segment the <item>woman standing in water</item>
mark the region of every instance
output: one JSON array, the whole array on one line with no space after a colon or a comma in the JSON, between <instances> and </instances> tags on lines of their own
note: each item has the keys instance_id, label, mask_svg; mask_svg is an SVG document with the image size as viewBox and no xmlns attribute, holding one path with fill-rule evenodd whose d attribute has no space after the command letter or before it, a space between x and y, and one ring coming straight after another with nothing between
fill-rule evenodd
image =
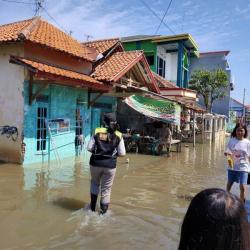
<instances>
[{"instance_id":1,"label":"woman standing in water","mask_svg":"<svg viewBox=\"0 0 250 250\"><path fill-rule=\"evenodd\" d=\"M232 132L231 137L228 143L226 151L224 154L228 159L228 175L227 190L229 193L234 182L240 183L240 198L245 202L246 196L247 182L248 176L248 172L250 172L250 166L249 162L250 158L250 142L247 138L248 135L246 126L241 124L237 124Z\"/></svg>"}]
</instances>

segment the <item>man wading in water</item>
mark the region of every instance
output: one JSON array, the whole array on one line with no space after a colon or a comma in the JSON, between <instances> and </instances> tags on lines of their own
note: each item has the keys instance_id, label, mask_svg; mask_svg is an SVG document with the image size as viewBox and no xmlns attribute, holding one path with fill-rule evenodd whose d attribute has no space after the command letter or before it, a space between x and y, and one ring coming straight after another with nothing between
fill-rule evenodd
<instances>
[{"instance_id":1,"label":"man wading in water","mask_svg":"<svg viewBox=\"0 0 250 250\"><path fill-rule=\"evenodd\" d=\"M123 139L121 134L118 130L117 132L118 126L113 114L105 114L104 117L105 127L97 128L95 131L95 135L91 137L87 147L88 151L92 153L90 160L91 186L90 185L91 200L90 207L92 211L95 211L99 190L101 184L101 188L100 213L103 214L107 212L110 201L111 190L116 170L117 156L124 156L126 153Z\"/></svg>"}]
</instances>

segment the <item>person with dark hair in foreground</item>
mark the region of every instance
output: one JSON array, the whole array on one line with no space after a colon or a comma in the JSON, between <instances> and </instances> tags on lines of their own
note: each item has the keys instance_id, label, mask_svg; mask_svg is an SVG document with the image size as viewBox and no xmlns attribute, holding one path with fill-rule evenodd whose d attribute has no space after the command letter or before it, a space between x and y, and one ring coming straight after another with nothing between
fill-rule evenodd
<instances>
[{"instance_id":1,"label":"person with dark hair in foreground","mask_svg":"<svg viewBox=\"0 0 250 250\"><path fill-rule=\"evenodd\" d=\"M100 202L101 214L103 214L107 212L110 201L111 191L112 186L116 171L117 156L124 156L126 153L123 139L122 134L118 131L119 127L113 115L114 114L105 114L104 119L105 127L98 128L95 130L95 134L90 140L88 144L87 148L92 154L90 160L91 185L90 190L91 201L90 206L91 210L95 212L96 204L99 192L99 187L101 190L101 198Z\"/></svg>"},{"instance_id":2,"label":"person with dark hair in foreground","mask_svg":"<svg viewBox=\"0 0 250 250\"><path fill-rule=\"evenodd\" d=\"M231 192L230 191L233 184L235 182L240 184L240 197L245 203L246 195L248 175L248 172L250 172L250 166L249 162L250 152L250 141L246 138L248 137L247 130L246 126L241 124L237 124L232 132L231 137L228 143L227 148L224 154L228 159L228 174L227 191Z\"/></svg>"},{"instance_id":3,"label":"person with dark hair in foreground","mask_svg":"<svg viewBox=\"0 0 250 250\"><path fill-rule=\"evenodd\" d=\"M216 188L212 188L201 191L192 200L183 221L179 246L178 250L250 250L249 229L247 218L247 214L242 200L230 193L221 189Z\"/></svg>"}]
</instances>

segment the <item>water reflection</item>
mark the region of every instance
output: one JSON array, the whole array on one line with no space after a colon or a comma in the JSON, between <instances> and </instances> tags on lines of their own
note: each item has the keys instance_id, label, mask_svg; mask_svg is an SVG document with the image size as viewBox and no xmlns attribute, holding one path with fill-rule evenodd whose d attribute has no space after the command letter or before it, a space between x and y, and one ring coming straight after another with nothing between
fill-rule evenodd
<instances>
[{"instance_id":1,"label":"water reflection","mask_svg":"<svg viewBox=\"0 0 250 250\"><path fill-rule=\"evenodd\" d=\"M86 207L87 203L84 203L83 201L71 198L65 197L61 197L53 200L53 204L69 210L75 211L83 208Z\"/></svg>"},{"instance_id":2,"label":"water reflection","mask_svg":"<svg viewBox=\"0 0 250 250\"><path fill-rule=\"evenodd\" d=\"M23 167L12 165L1 165L0 172L0 218L1 222L0 231L1 238L0 249L61 249L170 249L176 249L178 244L180 227L181 222L191 198L202 189L210 187L224 187L226 180L223 152L224 148L224 140L219 140L213 144L201 145L197 144L195 149L190 143L187 147L183 146L181 153L172 153L170 157L131 154L124 158L119 159L117 173L113 187L111 209L107 215L101 216L97 213L93 213L87 210L87 205L89 201L89 177L88 156L81 157L64 160L61 167L56 164L44 165L35 165ZM129 157L129 162L125 159Z\"/></svg>"},{"instance_id":3,"label":"water reflection","mask_svg":"<svg viewBox=\"0 0 250 250\"><path fill-rule=\"evenodd\" d=\"M13 211L21 206L23 198L24 174L23 168L19 166L10 164L2 164L0 168L0 194L1 208L0 219L1 219L5 212Z\"/></svg>"}]
</instances>

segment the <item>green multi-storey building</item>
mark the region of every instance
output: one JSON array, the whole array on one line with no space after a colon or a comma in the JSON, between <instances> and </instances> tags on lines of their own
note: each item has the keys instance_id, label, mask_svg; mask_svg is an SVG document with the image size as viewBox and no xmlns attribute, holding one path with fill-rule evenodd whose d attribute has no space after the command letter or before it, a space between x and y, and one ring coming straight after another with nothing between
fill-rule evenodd
<instances>
[{"instance_id":1,"label":"green multi-storey building","mask_svg":"<svg viewBox=\"0 0 250 250\"><path fill-rule=\"evenodd\" d=\"M125 50L143 50L145 54L152 71L158 74L167 80L176 83L176 85L182 88L188 88L188 83L190 75L189 73L190 61L191 57L199 57L198 47L196 43L190 34L179 34L181 35L165 36L137 36L125 37L121 39L124 46Z\"/></svg>"}]
</instances>

